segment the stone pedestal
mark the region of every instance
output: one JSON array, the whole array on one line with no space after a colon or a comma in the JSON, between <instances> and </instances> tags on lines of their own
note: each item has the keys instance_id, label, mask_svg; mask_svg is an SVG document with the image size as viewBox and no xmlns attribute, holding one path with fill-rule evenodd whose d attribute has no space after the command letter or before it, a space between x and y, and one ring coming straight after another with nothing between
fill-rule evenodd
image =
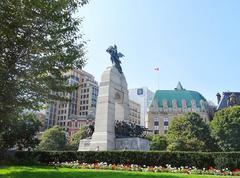
<instances>
[{"instance_id":1,"label":"stone pedestal","mask_svg":"<svg viewBox=\"0 0 240 178\"><path fill-rule=\"evenodd\" d=\"M100 151L115 150L115 120L124 121L122 120L128 121L129 117L129 103L127 83L124 75L118 72L118 70L113 66L107 68L102 75L101 82L100 82L98 98L97 102L96 115L95 126L95 130L91 140L89 150L94 151L98 149Z\"/></svg>"},{"instance_id":2,"label":"stone pedestal","mask_svg":"<svg viewBox=\"0 0 240 178\"><path fill-rule=\"evenodd\" d=\"M89 151L90 143L91 139L84 139L80 140L80 141L78 150L81 151Z\"/></svg>"},{"instance_id":3,"label":"stone pedestal","mask_svg":"<svg viewBox=\"0 0 240 178\"><path fill-rule=\"evenodd\" d=\"M144 151L148 151L150 150L149 141L147 139L137 138L139 137L135 137L131 138L117 138L116 141L116 150L135 150Z\"/></svg>"}]
</instances>

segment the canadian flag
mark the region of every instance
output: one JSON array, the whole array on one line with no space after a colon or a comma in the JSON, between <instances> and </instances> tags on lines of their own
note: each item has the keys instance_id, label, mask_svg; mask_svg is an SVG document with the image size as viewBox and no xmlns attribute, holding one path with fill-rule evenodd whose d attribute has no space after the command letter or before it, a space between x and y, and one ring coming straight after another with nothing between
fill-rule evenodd
<instances>
[{"instance_id":1,"label":"canadian flag","mask_svg":"<svg viewBox=\"0 0 240 178\"><path fill-rule=\"evenodd\" d=\"M157 68L154 68L155 71L160 71L159 67L155 67Z\"/></svg>"}]
</instances>

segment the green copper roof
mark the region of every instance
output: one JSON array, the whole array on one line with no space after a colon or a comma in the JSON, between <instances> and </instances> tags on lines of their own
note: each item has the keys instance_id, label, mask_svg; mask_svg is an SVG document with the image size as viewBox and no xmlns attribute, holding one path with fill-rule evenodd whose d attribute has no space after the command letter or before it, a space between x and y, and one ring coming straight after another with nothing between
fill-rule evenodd
<instances>
[{"instance_id":1,"label":"green copper roof","mask_svg":"<svg viewBox=\"0 0 240 178\"><path fill-rule=\"evenodd\" d=\"M159 107L163 107L163 100L167 100L168 103L168 107L172 107L172 101L175 100L177 101L177 105L178 107L182 107L182 100L185 100L186 102L187 107L191 107L191 101L194 100L196 101L196 105L197 107L201 107L200 101L202 100L206 102L206 99L199 93L195 91L192 91L183 89L183 88L180 82L179 81L177 88L174 89L176 90L160 90L156 91L153 101L153 102L157 102Z\"/></svg>"}]
</instances>

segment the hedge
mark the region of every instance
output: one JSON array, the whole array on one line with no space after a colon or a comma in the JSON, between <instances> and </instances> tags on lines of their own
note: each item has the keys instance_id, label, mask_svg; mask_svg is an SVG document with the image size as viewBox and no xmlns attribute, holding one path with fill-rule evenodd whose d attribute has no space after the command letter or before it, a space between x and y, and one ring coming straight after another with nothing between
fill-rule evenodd
<instances>
[{"instance_id":1,"label":"hedge","mask_svg":"<svg viewBox=\"0 0 240 178\"><path fill-rule=\"evenodd\" d=\"M30 160L33 162L38 162L42 164L47 164L50 162L64 162L75 161L77 160L82 163L87 163L106 162L110 164L134 164L150 166L165 166L167 163L175 167L186 166L194 166L198 168L205 168L214 167L219 169L226 168L233 169L240 168L240 152L167 152L151 151L147 152L137 151L116 151L94 152L73 152L69 151L65 152L36 151L30 152L18 151L13 154L15 162L16 161L23 164Z\"/></svg>"}]
</instances>

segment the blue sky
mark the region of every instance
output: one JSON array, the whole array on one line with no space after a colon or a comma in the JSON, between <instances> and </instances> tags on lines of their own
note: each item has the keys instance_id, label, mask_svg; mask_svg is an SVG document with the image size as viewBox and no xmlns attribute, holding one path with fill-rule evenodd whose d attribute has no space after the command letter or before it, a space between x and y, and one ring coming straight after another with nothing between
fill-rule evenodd
<instances>
[{"instance_id":1,"label":"blue sky","mask_svg":"<svg viewBox=\"0 0 240 178\"><path fill-rule=\"evenodd\" d=\"M128 88L135 88L146 86L154 91L157 89L173 89L180 80L184 88L198 91L207 99L216 103L216 93L227 91L239 91L240 61L240 1L236 0L90 0L89 4L80 9L79 16L84 17L82 32L86 35L83 37L88 41L87 48L87 65L83 68L95 76L97 81L100 81L101 75L105 68L111 65L109 54L105 50L111 45L116 44L118 48L125 56L122 60L122 67L128 83ZM160 72L153 71L155 67L160 67Z\"/></svg>"}]
</instances>

